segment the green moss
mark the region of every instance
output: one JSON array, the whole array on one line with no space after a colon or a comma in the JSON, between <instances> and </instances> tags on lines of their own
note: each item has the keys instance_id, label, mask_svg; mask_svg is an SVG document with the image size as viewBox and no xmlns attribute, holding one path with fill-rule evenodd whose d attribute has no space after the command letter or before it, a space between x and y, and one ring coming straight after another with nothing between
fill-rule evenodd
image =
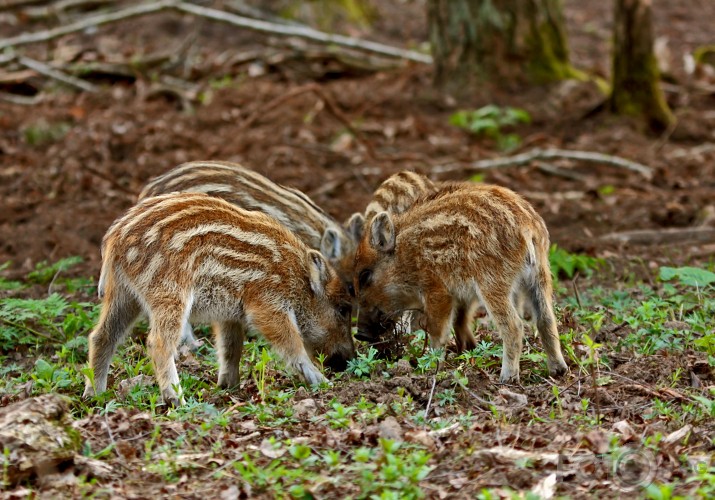
<instances>
[{"instance_id":1,"label":"green moss","mask_svg":"<svg viewBox=\"0 0 715 500\"><path fill-rule=\"evenodd\" d=\"M663 93L659 86L660 82L659 73L655 56L651 55L643 60L641 64L635 64L626 69L620 69L622 79L614 81L614 89L611 96L611 106L614 111L619 114L645 118L649 125L656 130L666 129L674 123L675 119L667 104Z\"/></svg>"},{"instance_id":2,"label":"green moss","mask_svg":"<svg viewBox=\"0 0 715 500\"><path fill-rule=\"evenodd\" d=\"M588 79L585 73L578 71L570 64L566 37L558 23L553 23L549 18L540 23L532 23L531 35L525 41L533 53L528 66L528 75L530 80L536 83L545 83L572 78L584 81Z\"/></svg>"},{"instance_id":3,"label":"green moss","mask_svg":"<svg viewBox=\"0 0 715 500\"><path fill-rule=\"evenodd\" d=\"M699 47L694 51L693 56L696 63L701 64L707 64L715 67L715 45L708 45Z\"/></svg>"}]
</instances>

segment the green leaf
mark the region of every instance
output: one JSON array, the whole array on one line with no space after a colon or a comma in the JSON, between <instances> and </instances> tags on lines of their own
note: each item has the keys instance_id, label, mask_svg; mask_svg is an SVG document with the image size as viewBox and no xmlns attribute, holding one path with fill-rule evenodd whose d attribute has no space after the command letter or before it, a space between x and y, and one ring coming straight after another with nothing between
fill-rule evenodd
<instances>
[{"instance_id":1,"label":"green leaf","mask_svg":"<svg viewBox=\"0 0 715 500\"><path fill-rule=\"evenodd\" d=\"M484 133L485 135L495 134L499 131L499 127L497 122L492 118L478 118L470 122L467 129L476 134Z\"/></svg>"},{"instance_id":2,"label":"green leaf","mask_svg":"<svg viewBox=\"0 0 715 500\"><path fill-rule=\"evenodd\" d=\"M459 111L449 116L449 123L454 126L462 128L467 128L468 122L469 122L468 117L468 113L465 111Z\"/></svg>"},{"instance_id":3,"label":"green leaf","mask_svg":"<svg viewBox=\"0 0 715 500\"><path fill-rule=\"evenodd\" d=\"M668 281L675 278L684 285L702 287L715 283L715 273L699 268L687 266L678 268L668 267L661 267L659 276L661 280Z\"/></svg>"},{"instance_id":4,"label":"green leaf","mask_svg":"<svg viewBox=\"0 0 715 500\"><path fill-rule=\"evenodd\" d=\"M44 360L40 358L36 361L35 366L35 372L39 380L43 380L48 382L52 382L55 369L52 365L48 363Z\"/></svg>"}]
</instances>

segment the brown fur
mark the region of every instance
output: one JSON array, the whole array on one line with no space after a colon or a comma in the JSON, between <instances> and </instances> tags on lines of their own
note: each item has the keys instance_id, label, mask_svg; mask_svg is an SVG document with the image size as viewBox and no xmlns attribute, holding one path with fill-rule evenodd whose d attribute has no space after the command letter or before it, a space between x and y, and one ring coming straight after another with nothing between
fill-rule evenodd
<instances>
[{"instance_id":1,"label":"brown fur","mask_svg":"<svg viewBox=\"0 0 715 500\"><path fill-rule=\"evenodd\" d=\"M496 186L463 183L448 185L419 201L402 214L379 213L373 218L358 247L355 263L355 288L360 308L358 331L379 328L406 310L421 310L426 318L426 329L434 347L446 344L453 321L459 322L455 329L458 347L463 348L476 344L470 328L464 326L464 320L477 300L481 299L503 338L504 348L501 381L517 380L523 340L523 325L517 309L518 296L522 292L533 307L540 336L546 350L551 374L562 374L567 368L561 352L552 302L552 283L548 260L549 236L543 220L528 202L510 190Z\"/></svg>"},{"instance_id":2,"label":"brown fur","mask_svg":"<svg viewBox=\"0 0 715 500\"><path fill-rule=\"evenodd\" d=\"M347 284L352 282L352 270L355 248L360 236L354 234L355 228L349 225L342 226L319 207L305 194L296 189L279 185L254 171L236 163L216 161L195 161L180 165L169 171L151 180L140 193L139 200L149 197L172 192L198 192L221 198L243 209L259 211L267 213L293 232L309 247L320 251Z\"/></svg>"},{"instance_id":3,"label":"brown fur","mask_svg":"<svg viewBox=\"0 0 715 500\"><path fill-rule=\"evenodd\" d=\"M85 396L106 390L109 364L116 348L141 313L148 315L150 326L148 345L158 383L166 400L177 405L181 392L173 356L183 333L192 321L213 322L219 361L219 386L236 386L243 342L247 328L260 331L291 368L312 384L326 380L311 360L318 351L328 355L328 365L341 368L355 355L350 329L350 297L343 282L319 253L306 247L296 236L270 217L260 212L248 212L217 198L191 193L172 193L143 200L112 225L103 239L103 260L99 289L104 304L99 322L90 336L89 363L94 372L94 386L87 380Z\"/></svg>"}]
</instances>

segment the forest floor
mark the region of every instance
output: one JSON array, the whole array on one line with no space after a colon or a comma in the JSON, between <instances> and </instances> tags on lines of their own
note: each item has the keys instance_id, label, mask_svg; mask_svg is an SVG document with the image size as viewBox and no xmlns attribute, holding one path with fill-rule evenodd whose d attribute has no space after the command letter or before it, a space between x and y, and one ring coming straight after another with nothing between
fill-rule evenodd
<instances>
[{"instance_id":1,"label":"forest floor","mask_svg":"<svg viewBox=\"0 0 715 500\"><path fill-rule=\"evenodd\" d=\"M537 88L486 87L473 96L450 96L432 89L430 67L416 64L384 71L367 70L328 52L171 13L147 16L23 48L24 54L66 68L85 66L84 78L101 87L98 93L77 92L34 75L14 75L17 81L0 78L0 91L40 96L32 106L0 103L0 408L48 391L66 395L83 442L81 454L105 463L107 470L66 463L55 473L4 486L7 497L46 496L233 498L240 496L353 497L507 498L515 495L591 497L646 496L652 498L715 495L715 287L713 283L715 243L667 234L659 241L625 243L608 234L636 230L692 229L697 234L715 226L715 79L705 66L687 72L683 57L711 41L715 2L655 2L655 31L668 48L660 51L661 65L670 64L666 94L679 122L674 129L655 135L634 121L608 115L596 83L571 81ZM101 237L114 219L133 204L145 182L185 160L236 160L280 183L302 189L339 221L364 208L374 188L391 173L412 168L436 179L471 180L504 185L524 195L544 217L551 234L561 338L571 370L563 379L549 379L539 341L529 334L519 386L498 385L502 343L483 317L477 323L479 348L462 356L425 351L421 333L405 339L401 358L389 361L377 360L365 344L350 371L333 377L333 386L313 392L287 376L262 339L250 342L244 355L242 387L233 392L216 389L216 360L209 336L196 354L182 353L179 368L189 404L173 411L159 404L157 388L139 375L151 376L141 326L117 354L110 376L110 391L90 402L80 401L88 333L97 317L96 292ZM573 64L593 75L608 77L611 14L604 2L565 1ZM375 21L366 28L341 20L336 24L344 33L415 48L426 38L424 2L373 1ZM651 177L606 164L553 161L481 171L469 169L470 162L529 151L537 147L601 152L637 161L654 169ZM449 123L454 113L488 105L526 109L531 122L501 128L494 137L479 137ZM2 36L51 27L54 21L0 15ZM160 53L162 66L137 64Z\"/></svg>"}]
</instances>

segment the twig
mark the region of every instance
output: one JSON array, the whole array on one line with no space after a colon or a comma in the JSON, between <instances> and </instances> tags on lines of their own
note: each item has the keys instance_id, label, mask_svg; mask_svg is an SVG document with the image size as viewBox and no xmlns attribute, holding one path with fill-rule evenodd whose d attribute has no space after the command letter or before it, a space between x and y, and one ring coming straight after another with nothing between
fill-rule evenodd
<instances>
[{"instance_id":1,"label":"twig","mask_svg":"<svg viewBox=\"0 0 715 500\"><path fill-rule=\"evenodd\" d=\"M434 375L432 379L432 384L429 396L424 415L424 419L426 422L430 410L432 401L436 386L436 375Z\"/></svg>"},{"instance_id":2,"label":"twig","mask_svg":"<svg viewBox=\"0 0 715 500\"><path fill-rule=\"evenodd\" d=\"M600 240L605 242L622 243L637 245L671 245L701 243L709 243L715 241L715 228L701 227L693 227L689 228L671 228L656 230L639 230L611 233L601 236Z\"/></svg>"},{"instance_id":3,"label":"twig","mask_svg":"<svg viewBox=\"0 0 715 500\"><path fill-rule=\"evenodd\" d=\"M376 159L376 154L370 142L350 123L350 119L341 111L330 95L316 84L312 83L301 87L296 88L276 98L247 118L242 124L242 128L247 129L267 113L278 107L288 100L300 95L307 93L313 93L325 103L326 107L345 127L353 136L359 144L363 146L366 152L371 159Z\"/></svg>"},{"instance_id":4,"label":"twig","mask_svg":"<svg viewBox=\"0 0 715 500\"><path fill-rule=\"evenodd\" d=\"M53 68L39 61L24 56L20 56L17 58L19 63L37 72L66 84L88 92L95 93L99 91L98 87L90 83L83 80L67 74Z\"/></svg>"},{"instance_id":5,"label":"twig","mask_svg":"<svg viewBox=\"0 0 715 500\"><path fill-rule=\"evenodd\" d=\"M114 0L62 0L53 2L49 5L45 6L30 7L23 10L21 15L29 19L35 20L53 17L59 17L68 10L93 7L105 5L116 2Z\"/></svg>"},{"instance_id":6,"label":"twig","mask_svg":"<svg viewBox=\"0 0 715 500\"><path fill-rule=\"evenodd\" d=\"M309 84L304 86L296 88L277 97L247 118L241 125L244 129L250 128L256 121L266 114L292 98L302 94L315 91L316 84Z\"/></svg>"},{"instance_id":7,"label":"twig","mask_svg":"<svg viewBox=\"0 0 715 500\"><path fill-rule=\"evenodd\" d=\"M51 342L55 343L59 343L61 341L48 335L21 324L13 321L6 318L0 318L0 320L11 326L21 329L23 329L33 334L43 338Z\"/></svg>"},{"instance_id":8,"label":"twig","mask_svg":"<svg viewBox=\"0 0 715 500\"><path fill-rule=\"evenodd\" d=\"M432 173L444 173L457 171L493 169L515 166L526 165L533 161L538 160L566 159L606 164L642 174L648 179L652 178L653 171L650 167L616 156L593 152L557 149L553 148L547 149L536 148L528 152L508 157L476 161L466 165L458 164L452 164L436 166L432 169Z\"/></svg>"},{"instance_id":9,"label":"twig","mask_svg":"<svg viewBox=\"0 0 715 500\"><path fill-rule=\"evenodd\" d=\"M44 97L41 93L34 96L25 96L4 92L0 92L0 100L14 104L22 105L27 106L32 106L37 104L42 101Z\"/></svg>"},{"instance_id":10,"label":"twig","mask_svg":"<svg viewBox=\"0 0 715 500\"><path fill-rule=\"evenodd\" d=\"M83 168L92 174L108 182L116 189L130 195L133 197L137 196L135 192L125 187L118 183L115 179L108 175L103 173L95 168L85 164Z\"/></svg>"},{"instance_id":11,"label":"twig","mask_svg":"<svg viewBox=\"0 0 715 500\"><path fill-rule=\"evenodd\" d=\"M305 25L288 19L273 15L259 8L254 7L247 4L241 0L230 0L225 3L226 9L232 12L245 17L263 20L279 24L305 27Z\"/></svg>"},{"instance_id":12,"label":"twig","mask_svg":"<svg viewBox=\"0 0 715 500\"><path fill-rule=\"evenodd\" d=\"M340 35L326 33L307 27L285 25L243 17L217 10L183 2L179 2L173 5L177 10L259 32L277 35L297 37L325 44L332 44L373 53L385 56L428 64L432 64L432 56L409 50L401 49L374 42L366 41Z\"/></svg>"},{"instance_id":13,"label":"twig","mask_svg":"<svg viewBox=\"0 0 715 500\"><path fill-rule=\"evenodd\" d=\"M82 18L72 23L47 30L30 33L24 33L15 37L0 39L0 50L12 47L51 40L65 35L81 31L88 28L110 23L129 18L157 12L173 6L176 2L175 0L160 0L156 2L148 2L110 13L94 15Z\"/></svg>"},{"instance_id":14,"label":"twig","mask_svg":"<svg viewBox=\"0 0 715 500\"><path fill-rule=\"evenodd\" d=\"M44 2L46 0L0 0L0 11L5 10L13 9L30 5L32 5Z\"/></svg>"},{"instance_id":15,"label":"twig","mask_svg":"<svg viewBox=\"0 0 715 500\"><path fill-rule=\"evenodd\" d=\"M591 363L590 370L592 391L594 396L596 409L596 415L597 417L596 421L600 426L601 420L601 413L602 415L600 400L600 392L598 391L597 380L597 376L596 372L598 369L598 362L596 357L597 355L594 349L593 362Z\"/></svg>"},{"instance_id":16,"label":"twig","mask_svg":"<svg viewBox=\"0 0 715 500\"><path fill-rule=\"evenodd\" d=\"M535 162L535 167L539 170L547 174L556 176L576 181L582 181L587 177L585 176L565 169L559 168L555 166L541 161Z\"/></svg>"},{"instance_id":17,"label":"twig","mask_svg":"<svg viewBox=\"0 0 715 500\"><path fill-rule=\"evenodd\" d=\"M577 303L579 307L579 309L583 309L579 292L577 284L577 280L579 277L579 273L577 272L574 277L572 281L572 285Z\"/></svg>"},{"instance_id":18,"label":"twig","mask_svg":"<svg viewBox=\"0 0 715 500\"><path fill-rule=\"evenodd\" d=\"M110 441L111 444L117 456L120 460L125 461L123 456L119 451L116 446L116 443L109 423L107 414L105 412L104 418L104 422Z\"/></svg>"}]
</instances>

